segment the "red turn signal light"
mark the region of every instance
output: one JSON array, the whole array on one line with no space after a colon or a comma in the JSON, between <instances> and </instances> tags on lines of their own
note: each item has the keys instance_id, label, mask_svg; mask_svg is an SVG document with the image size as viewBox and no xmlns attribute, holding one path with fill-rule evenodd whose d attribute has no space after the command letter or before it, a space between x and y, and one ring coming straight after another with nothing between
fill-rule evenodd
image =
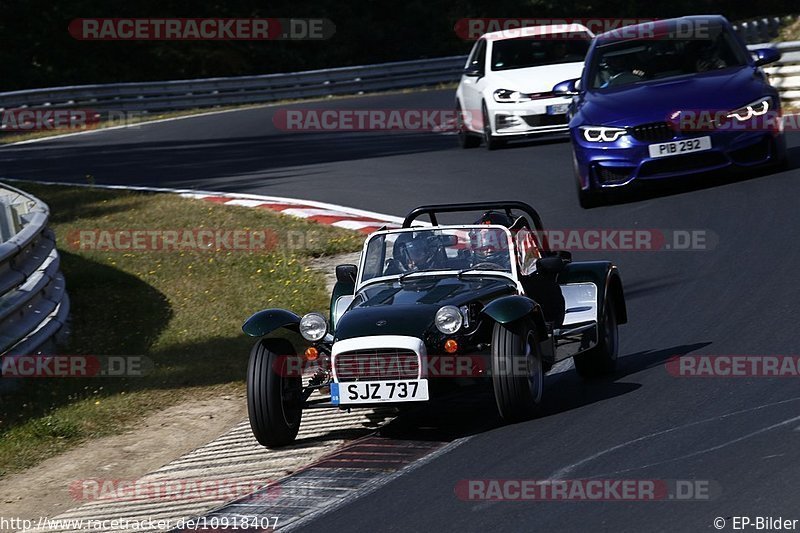
<instances>
[{"instance_id":1,"label":"red turn signal light","mask_svg":"<svg viewBox=\"0 0 800 533\"><path fill-rule=\"evenodd\" d=\"M452 339L448 339L444 344L444 350L448 353L455 353L458 349L458 344L456 340Z\"/></svg>"}]
</instances>

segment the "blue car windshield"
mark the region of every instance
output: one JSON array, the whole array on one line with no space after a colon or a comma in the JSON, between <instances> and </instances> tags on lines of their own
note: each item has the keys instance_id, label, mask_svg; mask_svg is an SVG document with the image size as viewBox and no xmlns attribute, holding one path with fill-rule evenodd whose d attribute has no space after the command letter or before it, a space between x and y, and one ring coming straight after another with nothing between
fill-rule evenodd
<instances>
[{"instance_id":1,"label":"blue car windshield","mask_svg":"<svg viewBox=\"0 0 800 533\"><path fill-rule=\"evenodd\" d=\"M716 35L705 38L682 38L670 37L619 41L598 45L593 55L592 68L590 74L591 88L598 89L619 87L645 81L665 79L747 65L745 52L727 31L719 31Z\"/></svg>"}]
</instances>

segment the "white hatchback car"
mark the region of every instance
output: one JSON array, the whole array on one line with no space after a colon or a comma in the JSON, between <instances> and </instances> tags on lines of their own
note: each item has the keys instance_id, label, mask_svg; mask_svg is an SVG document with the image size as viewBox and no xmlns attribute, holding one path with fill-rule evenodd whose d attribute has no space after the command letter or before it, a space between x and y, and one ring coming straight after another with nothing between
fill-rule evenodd
<instances>
[{"instance_id":1,"label":"white hatchback car","mask_svg":"<svg viewBox=\"0 0 800 533\"><path fill-rule=\"evenodd\" d=\"M460 146L471 149L480 145L482 139L489 150L495 149L510 139L543 134L564 133L568 131L567 110L572 97L554 96L552 87L562 80L580 78L585 57L594 34L584 26L579 24L555 25L528 27L487 33L476 42L470 54L456 94L457 127Z\"/></svg>"}]
</instances>

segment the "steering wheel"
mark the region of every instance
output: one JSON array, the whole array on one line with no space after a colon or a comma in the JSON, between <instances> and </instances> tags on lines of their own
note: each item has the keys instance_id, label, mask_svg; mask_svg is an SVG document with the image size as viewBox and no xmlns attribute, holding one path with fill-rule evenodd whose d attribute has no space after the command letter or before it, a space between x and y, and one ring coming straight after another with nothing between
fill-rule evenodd
<instances>
[{"instance_id":1,"label":"steering wheel","mask_svg":"<svg viewBox=\"0 0 800 533\"><path fill-rule=\"evenodd\" d=\"M610 87L620 84L633 83L641 81L642 77L635 74L631 72L620 72L620 73L613 75L605 84Z\"/></svg>"}]
</instances>

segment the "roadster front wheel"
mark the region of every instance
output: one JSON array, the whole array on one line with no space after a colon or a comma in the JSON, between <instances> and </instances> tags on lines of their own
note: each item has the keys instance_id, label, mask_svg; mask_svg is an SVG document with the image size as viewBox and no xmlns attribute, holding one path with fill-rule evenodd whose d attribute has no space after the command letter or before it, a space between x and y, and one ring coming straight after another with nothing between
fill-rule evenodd
<instances>
[{"instance_id":1,"label":"roadster front wheel","mask_svg":"<svg viewBox=\"0 0 800 533\"><path fill-rule=\"evenodd\" d=\"M505 420L511 422L526 420L534 417L538 412L542 398L544 375L542 360L534 327L525 321L521 321L511 324L495 323L492 338L492 380L497 407L500 415Z\"/></svg>"},{"instance_id":2,"label":"roadster front wheel","mask_svg":"<svg viewBox=\"0 0 800 533\"><path fill-rule=\"evenodd\" d=\"M254 436L259 443L267 447L277 447L287 445L294 441L298 432L302 415L301 398L302 379L299 371L300 365L291 364L297 357L294 349L290 343L284 339L262 339L253 346L249 360L247 378L247 400L249 420Z\"/></svg>"},{"instance_id":3,"label":"roadster front wheel","mask_svg":"<svg viewBox=\"0 0 800 533\"><path fill-rule=\"evenodd\" d=\"M614 304L610 296L605 301L600 323L598 325L598 344L594 347L573 357L577 373L584 378L591 378L612 373L616 367L619 348L618 327Z\"/></svg>"}]
</instances>

